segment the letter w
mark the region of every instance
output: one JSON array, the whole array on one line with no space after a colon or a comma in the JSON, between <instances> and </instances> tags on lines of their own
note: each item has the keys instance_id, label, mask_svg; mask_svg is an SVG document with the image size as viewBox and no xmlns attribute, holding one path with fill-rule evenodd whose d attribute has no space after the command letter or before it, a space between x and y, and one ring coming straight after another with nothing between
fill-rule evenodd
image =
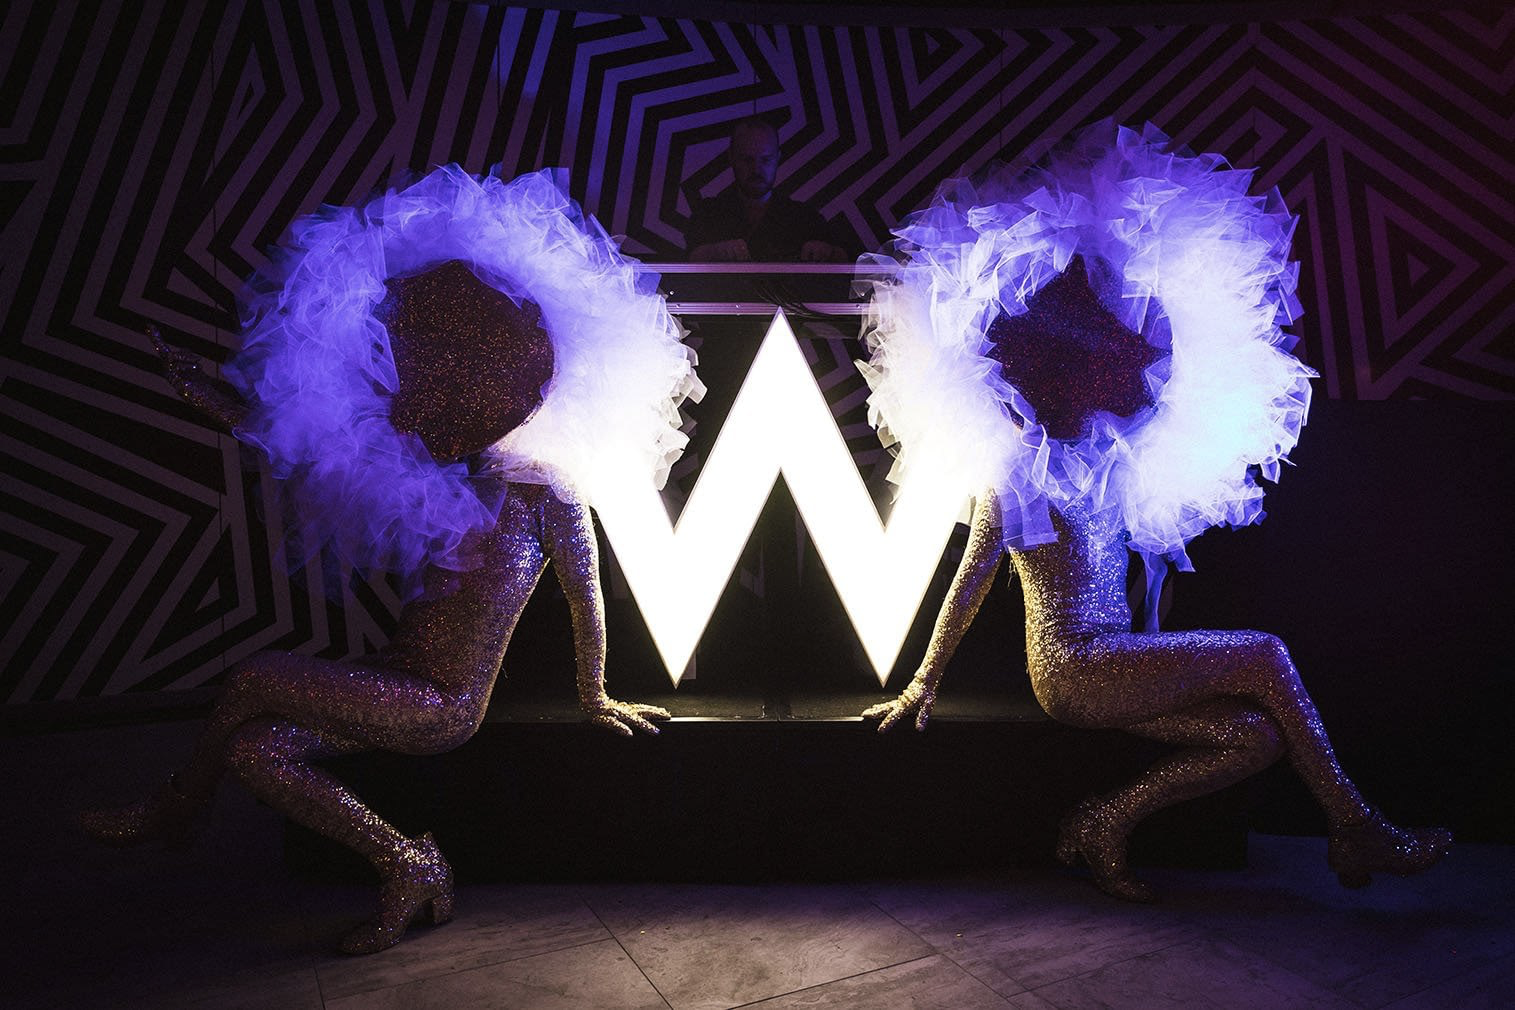
<instances>
[{"instance_id":1,"label":"letter w","mask_svg":"<svg viewBox=\"0 0 1515 1010\"><path fill-rule=\"evenodd\" d=\"M596 492L594 506L666 667L677 685L778 476L782 473L826 569L882 685L886 681L970 489L954 488L919 473L901 488L886 529L883 525L782 312L777 312L675 528L670 524L663 502L649 482L618 482L615 493Z\"/></svg>"}]
</instances>

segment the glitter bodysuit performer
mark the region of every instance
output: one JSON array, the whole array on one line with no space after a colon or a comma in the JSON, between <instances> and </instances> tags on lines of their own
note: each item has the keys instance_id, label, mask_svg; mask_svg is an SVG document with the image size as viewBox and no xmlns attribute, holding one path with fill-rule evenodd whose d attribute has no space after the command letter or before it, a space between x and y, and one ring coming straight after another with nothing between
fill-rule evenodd
<instances>
[{"instance_id":1,"label":"glitter bodysuit performer","mask_svg":"<svg viewBox=\"0 0 1515 1010\"><path fill-rule=\"evenodd\" d=\"M925 728L944 671L1007 552L1025 590L1027 666L1036 698L1051 717L1074 726L1116 728L1181 747L1120 790L1082 803L1062 824L1056 854L1064 863L1086 862L1098 887L1123 900L1150 901L1152 891L1126 867L1126 838L1137 823L1158 809L1218 790L1287 756L1327 816L1330 864L1346 887L1364 886L1374 872L1409 874L1430 867L1451 844L1446 831L1397 829L1367 804L1342 769L1283 642L1259 631L1134 632L1125 593L1130 550L1179 559L1186 539L1219 520L1237 525L1261 518L1248 466L1275 470L1303 423L1309 372L1274 345L1284 342L1272 319L1291 299L1293 274L1284 264L1292 221L1266 198L1246 197L1247 173L1227 172L1219 159L1172 155L1158 132L1137 133L1097 124L1041 169L994 194L952 193L902 231L922 268L879 290L870 374L877 409L908 468L913 441L954 452L953 432L936 425L932 404L977 400L983 411L958 427L957 442L995 443L963 469L988 486L976 496L967 548L938 618L921 668L898 698L864 711L884 732L905 719ZM911 329L987 318L990 324L967 323L947 358L931 358L951 342L924 343ZM1174 471L1153 482L1168 460L1214 460L1210 476ZM973 292L979 283L981 312L955 313L942 292ZM955 369L964 378L955 398L938 384ZM1211 453L1233 427L1239 439Z\"/></svg>"},{"instance_id":2,"label":"glitter bodysuit performer","mask_svg":"<svg viewBox=\"0 0 1515 1010\"><path fill-rule=\"evenodd\" d=\"M373 748L428 755L456 748L477 732L512 632L545 567L551 562L571 608L580 703L592 722L629 737L636 728L654 734L666 710L613 700L604 690L605 630L596 541L589 507L565 474L502 448L543 403L543 386L563 364L565 341L549 340L539 305L484 284L466 264L451 259L394 279L371 291L372 316L384 325L396 375L382 434L416 450L412 435L424 446L421 469L393 485L434 479L439 468L473 458L463 474L463 506L488 509L459 536L433 528L431 552L390 643L374 656L339 662L288 653L259 653L235 665L188 764L151 798L127 808L85 814L84 827L101 841L122 846L183 836L228 768L273 809L367 856L382 879L378 914L342 940L347 953L368 953L393 945L418 913L440 923L452 916L453 874L431 837L406 838L314 761ZM552 204L564 202L543 178L529 177L504 190L491 178L481 191L471 178L447 168L401 196L442 195L441 203L417 204L443 223L456 222L477 204L503 216L511 193L561 239L583 233ZM189 355L165 344L154 335L167 375L185 399L247 440L259 386L253 381L248 404L217 390ZM678 334L655 295L621 294L647 310L652 332L642 334L644 356L665 358L667 380L649 394L646 411L676 417L672 406L695 386ZM623 343L637 344L635 312L618 319ZM375 559L406 553L392 542L370 556ZM277 323L281 350L297 324ZM434 245L443 253L465 251L466 241ZM248 371L278 381L267 362ZM560 316L557 323L582 335L585 327ZM315 496L319 480L290 491ZM320 340L334 327L315 326L311 332ZM565 275L565 295L573 297L573 279ZM612 256L615 270L630 269Z\"/></svg>"}]
</instances>

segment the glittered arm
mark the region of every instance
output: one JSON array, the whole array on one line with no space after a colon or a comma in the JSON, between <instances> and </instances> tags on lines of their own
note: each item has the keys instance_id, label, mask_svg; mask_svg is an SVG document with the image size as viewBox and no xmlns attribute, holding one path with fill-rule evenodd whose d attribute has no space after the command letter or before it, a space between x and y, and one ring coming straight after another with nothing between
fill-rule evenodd
<instances>
[{"instance_id":1,"label":"glittered arm","mask_svg":"<svg viewBox=\"0 0 1515 1010\"><path fill-rule=\"evenodd\" d=\"M1003 553L1000 514L997 498L992 491L986 491L977 499L970 523L970 535L964 554L935 623L925 657L915 676L895 700L870 707L862 713L863 718L880 718L879 732L885 732L901 721L913 715L916 729L923 730L929 720L940 680L948 663L974 618L992 583Z\"/></svg>"},{"instance_id":2,"label":"glittered arm","mask_svg":"<svg viewBox=\"0 0 1515 1010\"><path fill-rule=\"evenodd\" d=\"M670 713L659 707L621 702L608 697L604 684L606 645L604 610L596 536L588 507L576 497L566 503L549 494L545 527L547 551L570 608L577 665L577 683L580 705L593 722L628 737L637 729L656 735L660 730L651 720L670 718Z\"/></svg>"},{"instance_id":3,"label":"glittered arm","mask_svg":"<svg viewBox=\"0 0 1515 1010\"><path fill-rule=\"evenodd\" d=\"M244 423L248 407L229 392L220 388L201 370L197 356L164 340L156 326L148 325L146 332L159 356L162 370L169 383L182 399L228 431L232 431Z\"/></svg>"}]
</instances>

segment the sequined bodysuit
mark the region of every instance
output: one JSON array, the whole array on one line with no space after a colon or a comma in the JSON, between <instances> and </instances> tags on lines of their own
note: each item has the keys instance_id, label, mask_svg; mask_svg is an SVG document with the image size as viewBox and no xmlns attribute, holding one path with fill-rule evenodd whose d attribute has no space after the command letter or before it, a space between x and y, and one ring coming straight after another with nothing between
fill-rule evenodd
<instances>
[{"instance_id":1,"label":"sequined bodysuit","mask_svg":"<svg viewBox=\"0 0 1515 1010\"><path fill-rule=\"evenodd\" d=\"M497 525L484 533L471 534L465 547L481 564L468 572L456 573L433 568L425 574L426 593L406 606L394 635L371 662L399 673L411 674L434 684L440 695L452 696L446 726L433 726L418 739L388 741L380 746L407 752L445 750L471 735L482 715L510 640L524 607L550 559L572 600L591 592L579 554L592 547L578 523L587 519L583 505L562 503L544 485L508 484ZM586 626L582 607L574 607L575 635L595 639L601 635L591 622Z\"/></svg>"},{"instance_id":2,"label":"sequined bodysuit","mask_svg":"<svg viewBox=\"0 0 1515 1010\"><path fill-rule=\"evenodd\" d=\"M1241 665L1291 666L1282 643L1273 635L1252 631L1133 632L1125 590L1129 554L1125 536L1112 512L1091 518L1076 508L1052 515L1058 538L1055 542L1009 552L1023 587L1026 611L1028 672L1039 703L1056 719L1076 726L1132 727L1207 699L1196 696L1196 688Z\"/></svg>"},{"instance_id":3,"label":"sequined bodysuit","mask_svg":"<svg viewBox=\"0 0 1515 1010\"><path fill-rule=\"evenodd\" d=\"M1066 722L1088 725L1098 721L1080 700L1080 692L1069 690L1069 682L1097 672L1105 660L1112 639L1121 640L1130 632L1130 614L1124 594L1128 553L1112 517L1089 518L1074 511L1066 515L1052 514L1058 540L1029 549L1010 551L1012 564L1023 585L1026 619L1026 649L1028 670L1037 699L1049 713Z\"/></svg>"},{"instance_id":4,"label":"sequined bodysuit","mask_svg":"<svg viewBox=\"0 0 1515 1010\"><path fill-rule=\"evenodd\" d=\"M648 368L649 415L665 425L669 408L698 386L660 297L644 296L613 248L574 243L584 231L543 176L505 187L467 177L453 166L373 205L374 215L340 212L303 220L280 281L255 301L243 348L231 366L241 397L218 388L191 357L152 334L170 380L182 397L264 452L284 484L300 543L356 568L397 574L408 599L391 642L375 654L343 662L277 651L256 654L236 663L188 763L150 798L120 809L86 812L83 826L100 841L126 846L179 835L230 769L271 808L369 857L382 878L379 915L344 940L347 952L372 952L396 942L415 913L445 922L452 908L452 874L431 837L405 838L318 763L321 758L375 748L413 754L433 754L461 746L480 726L512 633L549 560L571 608L580 705L592 722L626 736L670 715L660 708L614 701L604 691L605 636L596 539L589 507L568 489L569 478L540 469L568 428L593 421L600 397L559 389L554 410L539 413L560 372L621 377L609 349L665 354L671 369ZM533 296L539 287L559 309L579 357L566 365ZM520 434L532 416L557 418L534 442ZM496 470L473 474L464 459L487 452ZM667 448L649 424L651 453ZM640 399L644 391L628 379L627 396ZM379 280L388 296L371 305Z\"/></svg>"},{"instance_id":5,"label":"sequined bodysuit","mask_svg":"<svg viewBox=\"0 0 1515 1010\"><path fill-rule=\"evenodd\" d=\"M284 653L262 653L240 665L231 677L200 749L214 751L227 739L258 737L259 730L245 728L266 719L290 720L320 738L319 753L325 755L375 747L406 753L440 753L466 742L482 721L507 645L529 597L550 559L570 603L579 665L580 695L587 709L603 699L604 640L594 535L587 508L577 501L564 503L543 485L508 484L498 524L486 532L470 535L480 566L460 574L433 568L426 573L428 588L441 593L407 604L393 639L375 656L340 663ZM218 773L214 753L206 753L207 760L192 762L193 778L212 779ZM233 745L227 761L247 777ZM208 788L211 781L190 781L185 787Z\"/></svg>"},{"instance_id":6,"label":"sequined bodysuit","mask_svg":"<svg viewBox=\"0 0 1515 1010\"><path fill-rule=\"evenodd\" d=\"M1025 589L1027 665L1037 699L1051 717L1076 726L1116 728L1180 746L1124 788L1081 804L1060 831L1058 858L1089 863L1101 888L1124 899L1150 900L1150 891L1125 869L1128 830L1157 809L1222 788L1287 756L1321 805L1332 831L1331 862L1345 884L1361 886L1373 871L1412 873L1435 862L1450 841L1444 832L1404 832L1376 816L1340 767L1316 710L1281 639L1257 631L1132 632L1125 590L1130 529L1149 555L1169 554L1210 524L1260 519L1250 467L1274 465L1292 445L1308 403L1308 369L1282 354L1274 318L1289 302L1295 274L1285 259L1294 221L1266 201L1230 190L1246 173L1213 173L1215 158L1188 159L1164 150L1131 162L1134 135L1119 130L1114 148L1104 141L1024 177L1024 197L970 206L974 187L945 186L929 211L899 231L906 273L876 290L870 404L903 454L935 451L994 487L978 493L967 545L918 672L897 698L864 710L885 731L907 718L924 730L943 674L1008 550ZM1169 492L1213 465L1193 494L1154 523L1134 477ZM1260 409L1218 446L1219 417L1254 400ZM955 458L956 442L985 446L985 459ZM1217 343L1207 355L1206 339L1247 335L1255 342ZM997 301L1003 310L981 330L977 321ZM999 376L981 366L984 355L1002 365ZM1191 511L1211 518L1190 530ZM1241 248L1258 262L1242 271Z\"/></svg>"}]
</instances>

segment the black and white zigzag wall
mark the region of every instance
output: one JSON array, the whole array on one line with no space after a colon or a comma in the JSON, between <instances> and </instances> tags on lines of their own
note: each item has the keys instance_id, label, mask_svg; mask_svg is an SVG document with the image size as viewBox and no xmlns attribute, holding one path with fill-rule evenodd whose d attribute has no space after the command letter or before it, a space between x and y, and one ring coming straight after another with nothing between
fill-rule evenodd
<instances>
[{"instance_id":1,"label":"black and white zigzag wall","mask_svg":"<svg viewBox=\"0 0 1515 1010\"><path fill-rule=\"evenodd\" d=\"M0 396L3 521L0 548L0 692L10 703L197 686L252 650L279 647L339 656L359 652L381 637L397 603L383 583L356 585L337 603L285 575L269 481L167 391L141 328L148 320L211 360L223 361L236 341L235 293L293 218L322 204L358 202L396 176L453 160L478 173L499 162L507 175L556 164L568 168L573 195L644 259L678 258L690 203L727 185L721 153L730 121L759 111L782 125L782 185L841 221L870 249L942 179L1002 158L1034 158L1076 125L1096 118L1155 122L1181 142L1252 167L1303 217L1301 354L1321 372L1320 393L1342 399L1515 397L1515 107L1515 11L1505 4L1335 19L1102 27L928 28L762 25L592 14L431 0L46 1L15 0L0 13ZM851 367L822 350L814 366L832 384ZM859 408L855 394L832 390L839 415Z\"/></svg>"}]
</instances>

